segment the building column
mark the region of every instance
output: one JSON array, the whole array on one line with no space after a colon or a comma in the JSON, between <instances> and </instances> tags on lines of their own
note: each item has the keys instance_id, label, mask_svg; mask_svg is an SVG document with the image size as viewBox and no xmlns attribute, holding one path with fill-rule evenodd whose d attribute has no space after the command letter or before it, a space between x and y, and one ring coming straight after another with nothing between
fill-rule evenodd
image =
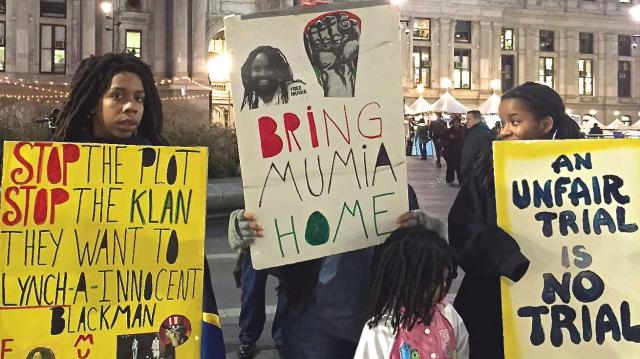
<instances>
[{"instance_id":1,"label":"building column","mask_svg":"<svg viewBox=\"0 0 640 359\"><path fill-rule=\"evenodd\" d=\"M169 55L167 48L168 39L167 36L166 11L167 7L166 0L154 0L154 6L150 8L152 12L150 28L154 33L153 40L153 61L151 65L156 79L164 79L167 75L167 66L166 59Z\"/></svg>"},{"instance_id":2,"label":"building column","mask_svg":"<svg viewBox=\"0 0 640 359\"><path fill-rule=\"evenodd\" d=\"M603 61L603 75L605 73L603 99L605 104L612 101L617 101L618 93L617 94L618 70L618 34L605 33L604 36L604 42L603 42L605 61Z\"/></svg>"},{"instance_id":3,"label":"building column","mask_svg":"<svg viewBox=\"0 0 640 359\"><path fill-rule=\"evenodd\" d=\"M7 72L22 73L27 73L29 69L29 62L30 20L29 9L31 4L27 1L19 2L7 2L7 11L6 16L7 20L7 27L6 31L7 41L7 48L12 49L16 51L7 51L7 58L6 60Z\"/></svg>"},{"instance_id":4,"label":"building column","mask_svg":"<svg viewBox=\"0 0 640 359\"><path fill-rule=\"evenodd\" d=\"M208 45L208 40L206 34L206 15L205 17L207 7L206 0L193 0L192 5L192 20L191 37L193 46L192 71L192 76L200 81L208 81L207 63Z\"/></svg>"},{"instance_id":5,"label":"building column","mask_svg":"<svg viewBox=\"0 0 640 359\"><path fill-rule=\"evenodd\" d=\"M453 41L452 28L452 20L441 18L439 20L440 27L439 46L435 49L438 53L439 70L437 80L437 88L441 88L441 79L446 77L453 82L452 76L453 62L452 63L453 50L452 45Z\"/></svg>"},{"instance_id":6,"label":"building column","mask_svg":"<svg viewBox=\"0 0 640 359\"><path fill-rule=\"evenodd\" d=\"M475 90L486 91L490 91L490 82L492 79L492 50L493 42L491 22L487 21L479 21L480 31L480 43L474 45L479 56L479 66L474 72L478 72L479 82L475 83L476 87Z\"/></svg>"},{"instance_id":7,"label":"building column","mask_svg":"<svg viewBox=\"0 0 640 359\"><path fill-rule=\"evenodd\" d=\"M555 74L556 82L556 87L557 91L562 97L566 97L567 94L566 85L570 78L572 74L569 74L567 63L567 44L566 33L563 29L559 31L556 31L557 41L556 57L557 65L556 76Z\"/></svg>"},{"instance_id":8,"label":"building column","mask_svg":"<svg viewBox=\"0 0 640 359\"><path fill-rule=\"evenodd\" d=\"M501 67L501 60L502 52L500 40L502 29L502 24L492 23L490 44L491 48L490 64L491 72L490 80L502 80ZM519 40L515 37L518 36L514 34L514 42ZM514 70L514 76L517 76L515 69ZM514 51L518 49L514 47ZM517 58L515 66L517 66ZM518 82L515 80L514 84Z\"/></svg>"},{"instance_id":9,"label":"building column","mask_svg":"<svg viewBox=\"0 0 640 359\"><path fill-rule=\"evenodd\" d=\"M564 34L566 35L565 51L564 51L566 59L564 76L565 82L565 96L568 98L576 98L578 95L578 61L580 57L578 52L579 44L579 33L574 31L568 31ZM595 79L596 73L595 68L591 68ZM595 60L593 65L596 65Z\"/></svg>"},{"instance_id":10,"label":"building column","mask_svg":"<svg viewBox=\"0 0 640 359\"><path fill-rule=\"evenodd\" d=\"M169 0L171 3L171 13L169 17L171 22L172 28L171 27L172 34L171 49L172 67L170 70L170 74L175 77L188 76L188 62L189 58L188 53L188 37L189 33L188 18L188 2L181 0Z\"/></svg>"},{"instance_id":11,"label":"building column","mask_svg":"<svg viewBox=\"0 0 640 359\"><path fill-rule=\"evenodd\" d=\"M540 52L539 49L539 30L535 28L527 27L526 30L525 51L525 60L522 65L524 66L524 78L521 78L521 82L532 81L538 81L538 72Z\"/></svg>"},{"instance_id":12,"label":"building column","mask_svg":"<svg viewBox=\"0 0 640 359\"><path fill-rule=\"evenodd\" d=\"M81 37L82 41L81 52L81 58L85 58L96 53L96 40L96 2L92 1L81 1Z\"/></svg>"}]
</instances>

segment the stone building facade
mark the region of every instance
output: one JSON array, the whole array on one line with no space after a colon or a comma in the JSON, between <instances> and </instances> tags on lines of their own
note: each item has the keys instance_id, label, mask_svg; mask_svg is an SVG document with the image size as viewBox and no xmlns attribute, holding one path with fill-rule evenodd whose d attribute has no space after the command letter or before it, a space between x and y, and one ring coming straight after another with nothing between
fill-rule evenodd
<instances>
[{"instance_id":1,"label":"stone building facade","mask_svg":"<svg viewBox=\"0 0 640 359\"><path fill-rule=\"evenodd\" d=\"M207 90L198 84L208 85L206 18L207 0L110 0L112 11L106 15L101 5L105 1L97 0L0 0L0 78L17 79L29 84L69 83L81 59L93 54L124 51L134 52L152 67L156 80L172 79L159 85L161 97L191 96L185 100L165 102L166 112L171 113L171 107L179 102L183 104L179 108L188 108L190 113L187 117L208 120L210 102ZM24 89L5 84L1 86L3 94L24 93Z\"/></svg>"},{"instance_id":2,"label":"stone building facade","mask_svg":"<svg viewBox=\"0 0 640 359\"><path fill-rule=\"evenodd\" d=\"M448 81L453 95L471 108L476 107L492 93L492 85L499 93L525 81L546 82L562 95L570 112L580 115L593 114L602 122L609 123L618 118L635 123L640 115L640 51L633 48L634 35L640 33L640 24L634 23L627 10L633 5L633 0L452 0L448 1L408 0L401 5L404 70L404 92L409 101L418 96L417 84L424 84L423 96L432 102L442 94Z\"/></svg>"}]
</instances>

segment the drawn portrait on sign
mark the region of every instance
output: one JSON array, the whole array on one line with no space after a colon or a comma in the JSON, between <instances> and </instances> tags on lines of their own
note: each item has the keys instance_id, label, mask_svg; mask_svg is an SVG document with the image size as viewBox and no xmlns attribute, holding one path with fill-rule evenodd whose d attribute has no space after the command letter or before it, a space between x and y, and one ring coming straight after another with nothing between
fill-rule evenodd
<instances>
[{"instance_id":1,"label":"drawn portrait on sign","mask_svg":"<svg viewBox=\"0 0 640 359\"><path fill-rule=\"evenodd\" d=\"M246 60L241 68L241 75L244 92L241 109L253 109L275 105L288 103L292 98L306 95L305 83L299 80L295 80L290 65L285 56L279 49L271 46L259 46L250 52Z\"/></svg>"},{"instance_id":2,"label":"drawn portrait on sign","mask_svg":"<svg viewBox=\"0 0 640 359\"><path fill-rule=\"evenodd\" d=\"M303 35L305 49L319 83L323 89L325 97L354 97L361 30L361 21L359 17L349 11L338 11L324 14L308 22Z\"/></svg>"},{"instance_id":3,"label":"drawn portrait on sign","mask_svg":"<svg viewBox=\"0 0 640 359\"><path fill-rule=\"evenodd\" d=\"M159 335L161 342L169 346L176 347L186 342L191 334L191 325L189 320L185 317L181 315L173 315L166 318L161 325Z\"/></svg>"},{"instance_id":4,"label":"drawn portrait on sign","mask_svg":"<svg viewBox=\"0 0 640 359\"><path fill-rule=\"evenodd\" d=\"M33 349L27 354L26 359L56 359L54 352L51 349L43 347L38 347Z\"/></svg>"}]
</instances>

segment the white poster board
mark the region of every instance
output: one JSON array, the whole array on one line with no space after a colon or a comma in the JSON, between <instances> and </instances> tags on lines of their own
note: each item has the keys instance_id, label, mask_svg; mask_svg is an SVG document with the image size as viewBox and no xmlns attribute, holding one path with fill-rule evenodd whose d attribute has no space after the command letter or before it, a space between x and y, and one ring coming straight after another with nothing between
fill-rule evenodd
<instances>
[{"instance_id":1,"label":"white poster board","mask_svg":"<svg viewBox=\"0 0 640 359\"><path fill-rule=\"evenodd\" d=\"M342 9L332 5L302 10L295 14L248 18L233 16L225 19L225 34L232 65L231 78L246 209L254 213L265 228L264 237L252 244L251 251L254 268L259 269L317 258L379 244L396 228L395 219L408 208L401 83L399 12L397 7L389 5L354 7Z\"/></svg>"},{"instance_id":2,"label":"white poster board","mask_svg":"<svg viewBox=\"0 0 640 359\"><path fill-rule=\"evenodd\" d=\"M502 279L502 309L504 329L505 358L640 358L640 295L635 277L640 259L639 223L640 219L640 140L564 140L560 141L504 141L494 143L496 199L499 226L514 237L531 263L524 277L516 283Z\"/></svg>"}]
</instances>

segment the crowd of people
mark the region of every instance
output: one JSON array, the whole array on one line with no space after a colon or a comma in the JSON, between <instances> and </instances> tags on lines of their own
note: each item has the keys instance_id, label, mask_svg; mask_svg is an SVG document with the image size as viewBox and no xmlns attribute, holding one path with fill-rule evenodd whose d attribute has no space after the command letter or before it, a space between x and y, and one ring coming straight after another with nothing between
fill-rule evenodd
<instances>
[{"instance_id":1,"label":"crowd of people","mask_svg":"<svg viewBox=\"0 0 640 359\"><path fill-rule=\"evenodd\" d=\"M420 123L415 133L422 150L425 143L433 139L437 167L444 156L447 167L446 181L451 183L456 174L461 187L449 213L448 226L417 208L417 200L411 200L413 189L409 188L411 211L398 218L399 228L380 246L286 266L279 268L281 283L278 291L286 303L282 323L284 336L282 358L470 358L475 359L504 358L499 278L504 276L514 281L521 279L530 264L513 238L497 225L493 171L492 140L553 140L582 138L578 126L566 113L562 99L554 90L544 85L528 82L504 93L499 110L501 123L490 130L477 110L466 113L466 131L462 126L460 116L452 116L450 126L440 125L442 114L428 124ZM251 214L238 209L231 220L230 227L235 229L234 237L250 252L250 244L261 237L261 225ZM453 304L446 303L444 299L459 266L464 270L465 276ZM353 255L349 262L343 259ZM239 358L251 358L240 354Z\"/></svg>"},{"instance_id":2,"label":"crowd of people","mask_svg":"<svg viewBox=\"0 0 640 359\"><path fill-rule=\"evenodd\" d=\"M448 216L448 226L427 214L428 204L421 210L412 187L408 187L410 210L397 219L398 228L390 234L386 242L377 246L266 270L254 270L251 264L251 245L262 238L262 226L253 214L240 208L229 219L229 240L231 247L239 252L238 280L242 293L239 358L251 358L256 354L255 344L261 334L265 320L265 282L268 275L278 278L278 308L271 333L282 357L290 359L393 358L504 358L499 279L502 275L517 282L527 270L529 263L514 239L497 225L491 142L495 140L555 140L580 138L579 126L567 115L561 98L555 91L544 85L528 82L503 94L499 110L501 122L498 135L484 124L478 110L466 113L466 130L460 116L453 116L449 127L440 114L430 123L419 124L416 136L421 145L433 140L437 167L444 156L447 167L446 181L451 183L456 175L461 187ZM162 106L149 66L134 56L127 54L107 54L86 58L75 73L69 98L57 117L53 140L60 141L155 145L168 145L162 134ZM453 304L446 303L444 299L460 266L466 274ZM205 313L215 303L208 266L205 259L204 293ZM213 357L203 350L202 358Z\"/></svg>"},{"instance_id":3,"label":"crowd of people","mask_svg":"<svg viewBox=\"0 0 640 359\"><path fill-rule=\"evenodd\" d=\"M498 135L501 128L499 120L491 130L482 119L482 115L478 110L467 111L464 123L461 114L451 114L448 125L444 120L442 112L434 112L435 119L427 121L422 116L416 120L411 119L407 139L407 156L412 154L414 143L418 143L421 160L427 160L427 147L432 143L435 159L435 164L438 168L442 167L442 158L444 158L446 166L446 174L445 179L447 183L452 184L456 178L460 186L469 176L471 167L481 153L486 152L491 143Z\"/></svg>"}]
</instances>

